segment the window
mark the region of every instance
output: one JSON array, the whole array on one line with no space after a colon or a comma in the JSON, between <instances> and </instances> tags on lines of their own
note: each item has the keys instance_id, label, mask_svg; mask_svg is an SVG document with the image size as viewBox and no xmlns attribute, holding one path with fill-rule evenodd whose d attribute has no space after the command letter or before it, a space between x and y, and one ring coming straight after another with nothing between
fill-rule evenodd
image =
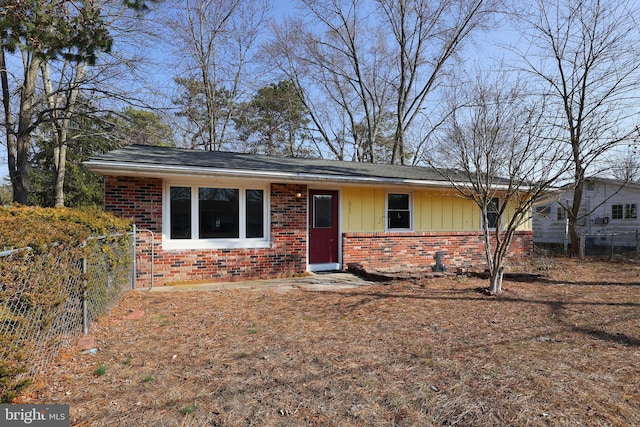
<instances>
[{"instance_id":1,"label":"window","mask_svg":"<svg viewBox=\"0 0 640 427\"><path fill-rule=\"evenodd\" d=\"M170 214L171 218L170 237L172 239L191 239L191 187L171 187L170 192Z\"/></svg>"},{"instance_id":2,"label":"window","mask_svg":"<svg viewBox=\"0 0 640 427\"><path fill-rule=\"evenodd\" d=\"M329 194L327 195L317 194L313 196L313 204L314 202L313 210L314 214L313 223L313 228L331 228L333 223L332 215L333 213L333 196Z\"/></svg>"},{"instance_id":3,"label":"window","mask_svg":"<svg viewBox=\"0 0 640 427\"><path fill-rule=\"evenodd\" d=\"M612 219L623 219L623 205L621 204L616 204L612 205L612 216L611 214Z\"/></svg>"},{"instance_id":4,"label":"window","mask_svg":"<svg viewBox=\"0 0 640 427\"><path fill-rule=\"evenodd\" d=\"M264 225L265 227L264 218L264 190L246 190L246 238L264 238L265 234Z\"/></svg>"},{"instance_id":5,"label":"window","mask_svg":"<svg viewBox=\"0 0 640 427\"><path fill-rule=\"evenodd\" d=\"M389 193L387 196L387 217L388 219L387 226L389 230L401 229L402 230L407 230L411 229L411 210L410 206L411 204L410 195L405 193Z\"/></svg>"},{"instance_id":6,"label":"window","mask_svg":"<svg viewBox=\"0 0 640 427\"><path fill-rule=\"evenodd\" d=\"M558 206L557 209L557 220L560 221L565 221L567 218L567 213L566 209L562 206Z\"/></svg>"},{"instance_id":7,"label":"window","mask_svg":"<svg viewBox=\"0 0 640 427\"><path fill-rule=\"evenodd\" d=\"M199 201L198 205L199 219L199 239L214 238L239 238L239 189L213 188L199 188Z\"/></svg>"},{"instance_id":8,"label":"window","mask_svg":"<svg viewBox=\"0 0 640 427\"><path fill-rule=\"evenodd\" d=\"M487 206L487 214L488 228L493 228L493 229L497 228L498 223L499 205L499 198L492 198L489 202Z\"/></svg>"},{"instance_id":9,"label":"window","mask_svg":"<svg viewBox=\"0 0 640 427\"><path fill-rule=\"evenodd\" d=\"M540 206L536 207L536 213L539 215L543 216L547 216L550 214L551 210L551 209L550 205L543 205L545 206Z\"/></svg>"},{"instance_id":10,"label":"window","mask_svg":"<svg viewBox=\"0 0 640 427\"><path fill-rule=\"evenodd\" d=\"M167 193L169 203L167 220L165 224L165 232L169 235L168 248L207 248L262 247L268 243L266 226L267 208L265 197L265 189L247 188L232 188L212 186L169 186Z\"/></svg>"},{"instance_id":11,"label":"window","mask_svg":"<svg viewBox=\"0 0 640 427\"><path fill-rule=\"evenodd\" d=\"M625 219L636 219L637 217L637 208L636 204L626 204L625 207Z\"/></svg>"},{"instance_id":12,"label":"window","mask_svg":"<svg viewBox=\"0 0 640 427\"><path fill-rule=\"evenodd\" d=\"M637 204L612 204L612 210L611 219L637 219Z\"/></svg>"}]
</instances>

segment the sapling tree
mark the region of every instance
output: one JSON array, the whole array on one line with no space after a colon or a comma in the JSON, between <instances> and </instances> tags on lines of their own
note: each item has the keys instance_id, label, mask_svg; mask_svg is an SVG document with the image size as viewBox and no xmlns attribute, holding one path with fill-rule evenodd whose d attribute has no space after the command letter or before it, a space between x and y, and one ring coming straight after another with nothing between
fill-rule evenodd
<instances>
[{"instance_id":1,"label":"sapling tree","mask_svg":"<svg viewBox=\"0 0 640 427\"><path fill-rule=\"evenodd\" d=\"M567 156L562 145L557 144L552 134L553 128L546 127L542 121L545 109L544 101L534 103L528 102L520 87L505 88L503 82L488 83L489 79L482 77L475 85L471 84L465 92L459 91L451 95L451 103L456 103L441 136L435 140L425 160L448 180L461 196L474 201L480 212L486 260L490 278L489 292L494 295L501 293L505 262L508 256L511 243L517 231L531 219L531 210L534 203L541 195L551 188L567 169Z\"/></svg>"}]
</instances>

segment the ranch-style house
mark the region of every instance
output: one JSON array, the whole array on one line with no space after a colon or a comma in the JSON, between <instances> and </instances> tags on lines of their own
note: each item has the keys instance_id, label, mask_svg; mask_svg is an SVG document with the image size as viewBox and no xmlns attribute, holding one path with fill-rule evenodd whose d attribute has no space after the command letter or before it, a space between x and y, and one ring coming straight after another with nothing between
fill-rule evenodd
<instances>
[{"instance_id":1,"label":"ranch-style house","mask_svg":"<svg viewBox=\"0 0 640 427\"><path fill-rule=\"evenodd\" d=\"M365 269L428 270L433 265L436 252L443 251L446 270L475 268L484 269L485 263L480 210L473 202L460 196L448 181L430 168L313 159L293 158L136 145L132 145L95 157L84 164L105 178L105 210L120 216L133 218L138 229L150 236L147 247L138 247L137 256L139 268L150 270L157 285L199 281L225 281L292 276L323 270L344 270L351 263L360 263ZM532 231L530 221L517 232L511 247L512 257L528 257L532 251ZM139 274L137 286L147 286Z\"/></svg>"}]
</instances>

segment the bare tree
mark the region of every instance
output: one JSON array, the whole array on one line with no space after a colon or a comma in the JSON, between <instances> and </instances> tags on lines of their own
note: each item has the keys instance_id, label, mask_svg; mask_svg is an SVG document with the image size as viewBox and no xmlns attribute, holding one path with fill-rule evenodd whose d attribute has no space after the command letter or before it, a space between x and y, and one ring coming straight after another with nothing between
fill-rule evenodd
<instances>
[{"instance_id":1,"label":"bare tree","mask_svg":"<svg viewBox=\"0 0 640 427\"><path fill-rule=\"evenodd\" d=\"M504 266L514 235L522 226L530 221L531 208L536 200L554 185L566 170L566 152L558 145L544 122L545 105L541 102L533 104L527 101L519 87L506 88L504 78L493 81L483 75L468 91L460 90L452 94L450 104L454 112L445 123L442 135L429 152L425 159L429 165L436 168L456 189L461 196L474 201L481 213L485 252L490 278L489 293L498 295L502 290Z\"/></svg>"},{"instance_id":2,"label":"bare tree","mask_svg":"<svg viewBox=\"0 0 640 427\"><path fill-rule=\"evenodd\" d=\"M579 245L576 224L586 214L582 208L583 186L587 174L596 175L606 167L604 161L608 153L631 138L636 133L640 104L637 89L640 81L639 38L638 26L640 15L636 2L627 1L613 2L597 0L534 0L516 13L518 26L531 44L524 50L517 50L526 65L525 69L537 80L539 92L549 99L551 108L547 119L550 124L562 132L559 142L570 149L572 165L571 175L573 198L566 207L572 253L577 256Z\"/></svg>"},{"instance_id":3,"label":"bare tree","mask_svg":"<svg viewBox=\"0 0 640 427\"><path fill-rule=\"evenodd\" d=\"M172 39L178 41L178 56L184 60L186 74L177 81L187 92L182 107L182 113L196 130L192 136L193 144L202 145L209 150L220 150L228 140L228 134L232 128L235 111L237 106L249 92L255 80L255 69L249 69L257 52L257 41L267 22L267 14L271 8L269 0L185 0L169 22ZM189 104L189 100L195 97L201 97L204 110L196 104Z\"/></svg>"},{"instance_id":4,"label":"bare tree","mask_svg":"<svg viewBox=\"0 0 640 427\"><path fill-rule=\"evenodd\" d=\"M275 39L268 47L272 60L289 81L293 82L308 110L319 141L319 150L322 154L328 149L335 158L342 159L350 157L358 161L376 161L375 148L382 133L385 119L392 107L391 58L384 32L380 30L377 20L369 4L357 0L300 0L300 7L305 13L304 18L292 18L275 27Z\"/></svg>"},{"instance_id":5,"label":"bare tree","mask_svg":"<svg viewBox=\"0 0 640 427\"><path fill-rule=\"evenodd\" d=\"M421 121L435 112L437 108L430 108L427 115L427 99L434 97L456 55L461 51L464 42L492 13L496 0L442 0L438 1L414 0L381 0L371 3L354 0L301 0L300 5L306 19L292 19L276 28L276 40L269 47L275 62L288 79L295 83L310 112L316 132L326 148L336 157L343 158L351 150L354 160L399 163L404 163L412 152L406 139L412 129L417 130ZM385 155L390 139L389 156ZM375 153L383 151L382 159ZM390 120L392 132L388 133Z\"/></svg>"},{"instance_id":6,"label":"bare tree","mask_svg":"<svg viewBox=\"0 0 640 427\"><path fill-rule=\"evenodd\" d=\"M497 1L487 0L442 0L438 1L426 0L377 0L390 28L396 45L393 63L397 66L394 88L397 94L396 101L396 127L391 162L404 164L406 159L406 136L413 123L425 117L423 110L428 99L432 98L447 71L447 66L462 49L464 41L496 11Z\"/></svg>"}]
</instances>

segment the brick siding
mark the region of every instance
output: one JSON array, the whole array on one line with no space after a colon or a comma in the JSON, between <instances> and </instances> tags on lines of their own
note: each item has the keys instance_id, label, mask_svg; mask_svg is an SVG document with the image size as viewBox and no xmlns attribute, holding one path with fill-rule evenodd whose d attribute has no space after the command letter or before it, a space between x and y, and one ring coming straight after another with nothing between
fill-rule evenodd
<instances>
[{"instance_id":1,"label":"brick siding","mask_svg":"<svg viewBox=\"0 0 640 427\"><path fill-rule=\"evenodd\" d=\"M137 287L149 287L152 273L154 286L175 282L200 281L228 281L242 279L295 276L306 272L307 224L307 190L305 185L271 184L270 248L260 248L177 250L164 250L162 246L162 180L149 178L105 177L105 210L120 216L134 219L139 231L137 238ZM153 232L153 252L151 248L151 235L148 231ZM303 197L296 197L298 193Z\"/></svg>"},{"instance_id":2,"label":"brick siding","mask_svg":"<svg viewBox=\"0 0 640 427\"><path fill-rule=\"evenodd\" d=\"M457 268L472 269L484 269L486 265L482 232L415 232L413 233L343 233L342 239L343 247L343 265L346 266L350 263L359 263L366 269L398 269L409 270L418 269L423 270L428 269L435 264L434 257L436 252L445 251L443 262L449 272ZM533 250L532 232L518 232L513 238L508 259L514 261L523 259L531 255Z\"/></svg>"},{"instance_id":3,"label":"brick siding","mask_svg":"<svg viewBox=\"0 0 640 427\"><path fill-rule=\"evenodd\" d=\"M105 176L105 210L118 216L129 218L133 218L138 228L148 229L158 234L162 232L162 180L154 178L117 177Z\"/></svg>"}]
</instances>

